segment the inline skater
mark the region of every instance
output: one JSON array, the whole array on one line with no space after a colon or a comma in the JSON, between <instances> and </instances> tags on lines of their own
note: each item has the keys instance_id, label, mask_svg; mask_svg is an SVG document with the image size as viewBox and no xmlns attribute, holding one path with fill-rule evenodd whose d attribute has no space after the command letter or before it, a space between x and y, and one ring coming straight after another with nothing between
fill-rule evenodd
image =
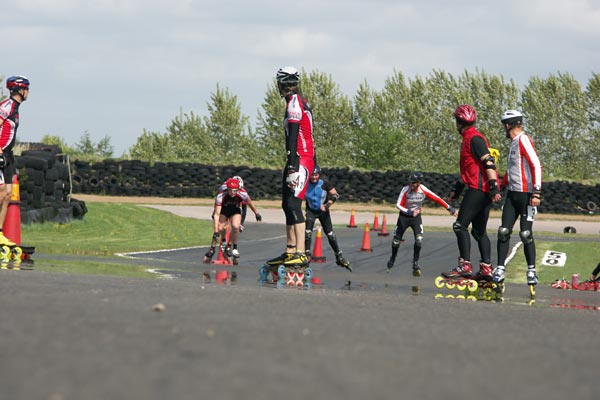
<instances>
[{"instance_id":1,"label":"inline skater","mask_svg":"<svg viewBox=\"0 0 600 400\"><path fill-rule=\"evenodd\" d=\"M282 265L295 266L307 266L311 260L305 255L305 219L302 209L302 203L305 197L309 177L316 163L316 156L313 135L312 111L308 103L301 94L299 88L300 74L295 67L288 66L279 69L276 74L276 80L281 97L285 99L286 104L284 120L286 160L282 178L282 206L286 219L286 249L282 255L267 261L267 265L272 266Z\"/></svg>"},{"instance_id":2,"label":"inline skater","mask_svg":"<svg viewBox=\"0 0 600 400\"><path fill-rule=\"evenodd\" d=\"M19 108L22 103L28 99L30 84L29 79L23 76L11 76L6 81L6 86L9 92L9 98L0 103L0 245L14 246L16 244L5 237L2 230L6 217L12 191L12 178L16 173L15 159L13 153L13 148L16 142L16 136L19 123Z\"/></svg>"},{"instance_id":3,"label":"inline skater","mask_svg":"<svg viewBox=\"0 0 600 400\"><path fill-rule=\"evenodd\" d=\"M241 204L245 201L254 213L257 221L260 222L262 218L247 192L240 190L240 184L237 179L231 178L226 181L227 191L218 193L215 201L214 214L214 231L212 244L205 256L205 262L211 259L214 254L216 246L220 238L221 249L226 257L237 259L241 256L238 249L238 238L240 230L241 218ZM228 222L230 226L230 232L229 243L227 243L226 233Z\"/></svg>"},{"instance_id":4,"label":"inline skater","mask_svg":"<svg viewBox=\"0 0 600 400\"><path fill-rule=\"evenodd\" d=\"M520 219L520 235L528 268L526 277L528 285L532 286L538 283L536 268L536 249L533 234L533 224L538 207L541 201L542 175L542 166L532 140L524 131L522 126L523 116L521 112L514 110L507 110L501 117L501 122L505 130L507 138L511 140L508 154L507 171L502 180L502 187L508 188L505 202L502 211L502 221L498 231L497 249L498 255L498 263L493 272L493 282L502 283L505 278L505 263L509 248L509 242L513 227L517 219Z\"/></svg>"},{"instance_id":5,"label":"inline skater","mask_svg":"<svg viewBox=\"0 0 600 400\"><path fill-rule=\"evenodd\" d=\"M312 233L316 218L320 221L329 243L335 254L336 260L336 264L351 271L352 269L349 261L344 258L339 246L333 227L330 211L330 207L337 201L339 195L334 187L330 185L328 181L321 178L321 169L317 164L312 173L307 187L306 196L306 223L305 244L306 254L309 258L312 238Z\"/></svg>"},{"instance_id":6,"label":"inline skater","mask_svg":"<svg viewBox=\"0 0 600 400\"><path fill-rule=\"evenodd\" d=\"M389 272L394 265L399 248L401 242L406 229L410 227L414 233L413 259L412 264L413 276L421 276L421 269L418 263L424 237L424 233L421 213L423 201L427 198L437 203L449 211L450 215L456 215L456 210L435 193L422 184L423 174L420 172L414 172L409 177L407 185L402 188L395 207L399 210L399 215L395 229L392 244L392 252L391 257L387 264L387 272Z\"/></svg>"},{"instance_id":7,"label":"inline skater","mask_svg":"<svg viewBox=\"0 0 600 400\"><path fill-rule=\"evenodd\" d=\"M450 203L459 197L462 190L467 187L459 209L457 218L453 225L453 230L457 238L459 253L458 266L447 272L442 272L442 276L449 278L456 278L461 277L492 281L491 252L491 243L486 231L492 202L500 201L497 171L494 158L490 155L489 144L484 135L478 131L474 125L477 119L476 110L468 104L464 104L457 107L454 113L457 130L462 137L460 152L460 170L461 176L451 190L449 197ZM477 274L473 274L470 256L471 245L468 228L472 224L471 234L478 244L481 259L479 265L480 269Z\"/></svg>"}]
</instances>

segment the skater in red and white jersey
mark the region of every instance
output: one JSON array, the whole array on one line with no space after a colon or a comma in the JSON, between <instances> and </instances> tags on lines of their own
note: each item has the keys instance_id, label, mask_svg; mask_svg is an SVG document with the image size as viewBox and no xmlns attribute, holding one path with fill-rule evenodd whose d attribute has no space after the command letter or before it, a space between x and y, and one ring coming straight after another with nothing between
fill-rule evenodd
<instances>
[{"instance_id":1,"label":"skater in red and white jersey","mask_svg":"<svg viewBox=\"0 0 600 400\"><path fill-rule=\"evenodd\" d=\"M241 210L242 210L241 216L240 233L243 232L244 228L244 223L246 218L247 212L247 206L246 202L243 202L241 206ZM243 179L239 176L234 176L231 178L235 179L239 182L240 186L239 191L244 192L246 192ZM218 189L218 193L225 192L227 189L226 181L221 184L221 185ZM214 210L213 212L213 216L212 216L214 219Z\"/></svg>"},{"instance_id":2,"label":"skater in red and white jersey","mask_svg":"<svg viewBox=\"0 0 600 400\"><path fill-rule=\"evenodd\" d=\"M470 278L474 276L470 258L471 244L468 228L472 224L471 234L478 243L480 255L480 271L474 275L476 279L492 280L491 254L491 243L487 233L487 223L492 202L496 202L501 200L498 183L498 177L494 158L490 154L488 141L474 126L477 118L476 111L472 106L465 104L457 107L454 114L457 130L462 137L460 152L460 170L461 176L452 189L449 196L450 203L457 198L466 186L465 194L459 208L458 216L453 225L460 253L457 267L441 274L447 278Z\"/></svg>"},{"instance_id":3,"label":"skater in red and white jersey","mask_svg":"<svg viewBox=\"0 0 600 400\"><path fill-rule=\"evenodd\" d=\"M22 103L27 100L29 93L30 81L25 76L11 76L6 81L6 86L10 94L9 98L0 103L0 245L5 245L12 246L16 244L5 237L2 231L2 227L6 218L9 203L12 190L12 177L16 172L15 160L13 153L13 148L16 142L16 135L19 124L19 108Z\"/></svg>"},{"instance_id":4,"label":"skater in red and white jersey","mask_svg":"<svg viewBox=\"0 0 600 400\"><path fill-rule=\"evenodd\" d=\"M283 254L268 261L267 265L283 265L298 266L307 265L310 261L305 252L305 217L302 209L309 178L316 163L316 158L313 134L312 112L308 102L304 99L299 90L300 74L295 67L288 66L279 69L276 74L276 79L279 91L286 104L284 120L285 138L285 145L287 157L282 179L282 208L285 214L286 222L286 249Z\"/></svg>"},{"instance_id":5,"label":"skater in red and white jersey","mask_svg":"<svg viewBox=\"0 0 600 400\"><path fill-rule=\"evenodd\" d=\"M399 210L399 215L395 229L392 244L392 254L390 259L387 264L387 271L389 272L395 263L396 257L405 232L408 227L412 229L414 236L413 256L412 267L414 276L420 276L420 267L418 262L424 237L424 233L421 212L423 201L427 198L437 203L449 211L450 215L456 215L456 210L439 196L422 184L423 174L420 172L414 172L409 178L407 185L402 188L395 207Z\"/></svg>"},{"instance_id":6,"label":"skater in red and white jersey","mask_svg":"<svg viewBox=\"0 0 600 400\"><path fill-rule=\"evenodd\" d=\"M533 224L538 207L541 201L542 177L542 166L532 140L523 129L523 115L518 110L508 110L500 117L507 136L511 141L508 154L508 164L507 171L502 180L502 187L507 187L508 191L502 213L502 221L498 231L497 251L498 255L498 263L493 273L494 282L503 282L505 278L505 263L509 248L509 241L515 221L520 218L520 230L519 235L523 244L525 258L528 265L527 280L528 285L536 285L538 281L536 270L536 249L533 234Z\"/></svg>"},{"instance_id":7,"label":"skater in red and white jersey","mask_svg":"<svg viewBox=\"0 0 600 400\"><path fill-rule=\"evenodd\" d=\"M219 192L216 197L214 211L214 232L211 247L204 257L209 260L214 254L216 245L220 238L221 247L224 254L228 257L239 258L240 254L238 248L238 238L240 231L242 209L241 205L245 202L254 213L257 221L261 221L262 219L250 197L246 191L240 190L240 184L237 179L231 178L226 181L226 191ZM229 223L230 231L229 243L226 242L226 231Z\"/></svg>"}]
</instances>

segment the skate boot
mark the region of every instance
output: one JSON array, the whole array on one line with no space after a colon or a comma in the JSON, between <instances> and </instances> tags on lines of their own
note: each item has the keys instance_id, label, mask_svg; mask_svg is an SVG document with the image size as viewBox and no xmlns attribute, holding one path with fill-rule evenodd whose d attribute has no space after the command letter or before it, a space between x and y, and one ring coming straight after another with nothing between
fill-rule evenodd
<instances>
[{"instance_id":1,"label":"skate boot","mask_svg":"<svg viewBox=\"0 0 600 400\"><path fill-rule=\"evenodd\" d=\"M493 270L492 274L492 278L493 282L498 283L503 283L505 279L505 268L502 266L498 266Z\"/></svg>"},{"instance_id":2,"label":"skate boot","mask_svg":"<svg viewBox=\"0 0 600 400\"><path fill-rule=\"evenodd\" d=\"M480 262L480 269L475 276L475 279L479 281L485 281L490 282L493 280L492 269L491 264Z\"/></svg>"},{"instance_id":3,"label":"skate boot","mask_svg":"<svg viewBox=\"0 0 600 400\"><path fill-rule=\"evenodd\" d=\"M304 253L300 252L296 252L289 258L283 262L283 265L288 266L300 267L301 266L307 266L310 262L310 260Z\"/></svg>"},{"instance_id":4,"label":"skate boot","mask_svg":"<svg viewBox=\"0 0 600 400\"><path fill-rule=\"evenodd\" d=\"M463 260L462 258L459 258L459 265L455 268L449 271L442 272L442 276L446 278L472 278L473 276L472 270L472 266L470 261Z\"/></svg>"},{"instance_id":5,"label":"skate boot","mask_svg":"<svg viewBox=\"0 0 600 400\"><path fill-rule=\"evenodd\" d=\"M1 231L0 234L0 246L4 245L9 246L15 246L16 244L17 243L13 242L7 238L6 237Z\"/></svg>"},{"instance_id":6,"label":"skate boot","mask_svg":"<svg viewBox=\"0 0 600 400\"><path fill-rule=\"evenodd\" d=\"M238 265L240 254L237 248L235 248L231 250L231 252L233 259L233 263L234 265Z\"/></svg>"},{"instance_id":7,"label":"skate boot","mask_svg":"<svg viewBox=\"0 0 600 400\"><path fill-rule=\"evenodd\" d=\"M343 258L342 254L341 252L336 255L336 264L352 272L352 269L350 265L350 262Z\"/></svg>"},{"instance_id":8,"label":"skate boot","mask_svg":"<svg viewBox=\"0 0 600 400\"><path fill-rule=\"evenodd\" d=\"M531 268L529 269L528 269L526 277L527 281L527 284L531 286L536 285L537 285L538 281L538 279L535 268Z\"/></svg>"},{"instance_id":9,"label":"skate boot","mask_svg":"<svg viewBox=\"0 0 600 400\"><path fill-rule=\"evenodd\" d=\"M387 271L385 272L389 273L393 267L395 262L395 258L391 257L387 264Z\"/></svg>"},{"instance_id":10,"label":"skate boot","mask_svg":"<svg viewBox=\"0 0 600 400\"><path fill-rule=\"evenodd\" d=\"M266 264L271 266L275 266L282 265L288 260L294 256L294 253L286 253L288 252L284 253L279 256L267 261Z\"/></svg>"},{"instance_id":11,"label":"skate boot","mask_svg":"<svg viewBox=\"0 0 600 400\"><path fill-rule=\"evenodd\" d=\"M232 249L230 244L227 244L223 252L224 256L229 259L233 258L232 257Z\"/></svg>"},{"instance_id":12,"label":"skate boot","mask_svg":"<svg viewBox=\"0 0 600 400\"><path fill-rule=\"evenodd\" d=\"M418 277L422 276L421 275L421 269L417 261L413 261L412 266L412 272L413 276Z\"/></svg>"},{"instance_id":13,"label":"skate boot","mask_svg":"<svg viewBox=\"0 0 600 400\"><path fill-rule=\"evenodd\" d=\"M209 263L214 255L215 251L215 247L210 247L208 251L206 253L204 257L204 263Z\"/></svg>"},{"instance_id":14,"label":"skate boot","mask_svg":"<svg viewBox=\"0 0 600 400\"><path fill-rule=\"evenodd\" d=\"M307 250L306 249L305 254L307 257L307 258L311 259L312 255L312 254L311 250Z\"/></svg>"}]
</instances>

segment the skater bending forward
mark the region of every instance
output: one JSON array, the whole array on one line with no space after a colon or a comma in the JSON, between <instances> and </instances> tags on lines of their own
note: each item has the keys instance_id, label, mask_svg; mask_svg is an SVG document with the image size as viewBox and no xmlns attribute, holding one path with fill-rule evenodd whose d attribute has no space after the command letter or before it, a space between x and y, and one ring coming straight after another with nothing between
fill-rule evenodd
<instances>
[{"instance_id":1,"label":"skater bending forward","mask_svg":"<svg viewBox=\"0 0 600 400\"><path fill-rule=\"evenodd\" d=\"M311 255L310 251L312 238L312 233L316 218L320 221L329 243L335 254L337 264L342 267L352 271L350 264L343 256L338 243L334 230L329 209L339 197L339 195L334 187L329 184L329 182L321 178L321 168L317 165L311 175L306 194L306 221L305 244L307 258Z\"/></svg>"},{"instance_id":2,"label":"skater bending forward","mask_svg":"<svg viewBox=\"0 0 600 400\"><path fill-rule=\"evenodd\" d=\"M456 215L456 210L436 194L421 183L424 175L420 172L416 172L410 175L408 184L402 188L395 207L399 210L399 215L395 229L392 244L392 254L390 259L387 264L387 270L389 273L395 262L399 247L406 229L410 227L413 231L414 237L413 256L412 267L414 276L420 276L421 272L420 267L418 262L424 237L422 232L424 232L421 214L422 205L423 201L427 198L437 203L449 211L450 215Z\"/></svg>"},{"instance_id":3,"label":"skater bending forward","mask_svg":"<svg viewBox=\"0 0 600 400\"><path fill-rule=\"evenodd\" d=\"M215 251L215 247L220 238L221 249L226 257L230 257L239 258L238 241L242 216L242 203L246 203L254 213L257 221L261 221L262 219L250 197L246 191L240 190L240 184L237 179L231 178L226 181L227 190L224 192L219 192L215 200L214 215L214 229L213 240L210 248L205 257L205 261L213 256ZM230 233L229 242L228 244L226 234L228 222L230 226Z\"/></svg>"}]
</instances>

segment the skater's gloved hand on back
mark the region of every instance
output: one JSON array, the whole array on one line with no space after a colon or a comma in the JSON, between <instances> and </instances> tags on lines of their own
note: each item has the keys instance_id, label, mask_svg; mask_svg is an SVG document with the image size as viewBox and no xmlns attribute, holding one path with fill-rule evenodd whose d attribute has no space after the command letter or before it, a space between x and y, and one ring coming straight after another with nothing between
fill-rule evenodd
<instances>
[{"instance_id":1,"label":"skater's gloved hand on back","mask_svg":"<svg viewBox=\"0 0 600 400\"><path fill-rule=\"evenodd\" d=\"M293 166L289 166L285 169L287 174L286 181L287 185L291 188L295 188L298 185L299 181L300 174L297 172Z\"/></svg>"}]
</instances>

